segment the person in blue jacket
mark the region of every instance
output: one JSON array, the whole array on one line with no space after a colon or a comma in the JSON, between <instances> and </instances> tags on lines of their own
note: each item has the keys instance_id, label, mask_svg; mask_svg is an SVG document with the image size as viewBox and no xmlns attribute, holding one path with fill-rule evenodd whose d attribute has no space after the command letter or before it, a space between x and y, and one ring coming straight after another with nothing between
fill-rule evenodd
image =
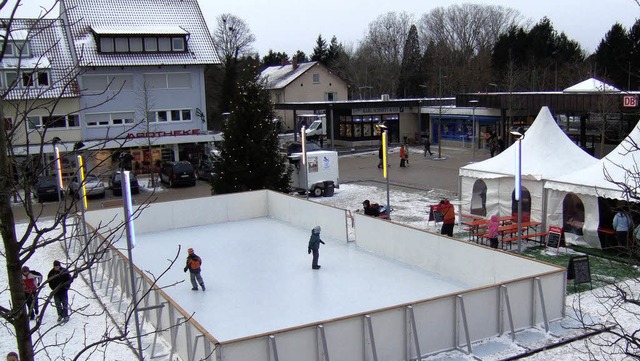
<instances>
[{"instance_id":1,"label":"person in blue jacket","mask_svg":"<svg viewBox=\"0 0 640 361\"><path fill-rule=\"evenodd\" d=\"M319 247L321 243L326 244L320 239L320 235L321 227L316 225L312 230L308 246L308 252L309 254L313 253L312 269L319 269L322 267L318 264L319 252Z\"/></svg>"}]
</instances>

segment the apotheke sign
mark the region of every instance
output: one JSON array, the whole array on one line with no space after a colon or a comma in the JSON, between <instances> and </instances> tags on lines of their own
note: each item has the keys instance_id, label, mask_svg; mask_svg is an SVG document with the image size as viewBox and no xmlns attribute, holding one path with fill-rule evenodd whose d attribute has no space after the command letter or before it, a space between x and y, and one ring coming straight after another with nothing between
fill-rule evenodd
<instances>
[{"instance_id":1,"label":"apotheke sign","mask_svg":"<svg viewBox=\"0 0 640 361\"><path fill-rule=\"evenodd\" d=\"M191 130L185 130L163 131L150 132L128 133L127 135L127 139L140 138L150 138L171 137L182 136L197 135L201 135L201 129L193 129Z\"/></svg>"},{"instance_id":2,"label":"apotheke sign","mask_svg":"<svg viewBox=\"0 0 640 361\"><path fill-rule=\"evenodd\" d=\"M379 114L394 114L398 113L403 112L403 108L401 107L378 107L374 108L363 108L353 109L352 114L353 115L358 115Z\"/></svg>"}]
</instances>

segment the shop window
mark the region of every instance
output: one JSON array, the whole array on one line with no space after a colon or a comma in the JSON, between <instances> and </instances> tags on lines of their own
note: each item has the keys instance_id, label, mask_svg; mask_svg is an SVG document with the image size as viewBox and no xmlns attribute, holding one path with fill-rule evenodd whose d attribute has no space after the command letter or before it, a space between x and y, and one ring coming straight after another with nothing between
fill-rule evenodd
<instances>
[{"instance_id":1,"label":"shop window","mask_svg":"<svg viewBox=\"0 0 640 361\"><path fill-rule=\"evenodd\" d=\"M470 209L471 214L485 217L487 215L486 204L487 191L487 187L486 183L482 180L477 180L473 186L471 202Z\"/></svg>"},{"instance_id":2,"label":"shop window","mask_svg":"<svg viewBox=\"0 0 640 361\"><path fill-rule=\"evenodd\" d=\"M580 198L576 195L571 193L566 195L563 201L563 228L564 232L572 233L578 235L583 235L583 228L585 217L585 212L584 205Z\"/></svg>"}]
</instances>

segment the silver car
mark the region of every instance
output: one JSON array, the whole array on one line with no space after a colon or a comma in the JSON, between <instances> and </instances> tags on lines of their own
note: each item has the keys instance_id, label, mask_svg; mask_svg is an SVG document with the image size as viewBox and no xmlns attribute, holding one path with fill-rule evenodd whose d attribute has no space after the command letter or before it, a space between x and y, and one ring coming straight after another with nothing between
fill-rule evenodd
<instances>
[{"instance_id":1,"label":"silver car","mask_svg":"<svg viewBox=\"0 0 640 361\"><path fill-rule=\"evenodd\" d=\"M104 197L106 193L106 188L105 184L101 179L96 176L92 174L87 174L84 181L86 191L88 196ZM69 183L69 193L73 195L79 199L81 195L80 189L81 185L78 177L74 176Z\"/></svg>"}]
</instances>

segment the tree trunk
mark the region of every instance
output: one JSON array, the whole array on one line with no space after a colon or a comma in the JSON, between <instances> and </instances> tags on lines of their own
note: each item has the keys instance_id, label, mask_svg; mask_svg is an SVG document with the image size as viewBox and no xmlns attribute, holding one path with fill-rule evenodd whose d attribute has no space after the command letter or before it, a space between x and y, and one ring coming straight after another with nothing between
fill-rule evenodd
<instances>
[{"instance_id":1,"label":"tree trunk","mask_svg":"<svg viewBox=\"0 0 640 361\"><path fill-rule=\"evenodd\" d=\"M10 201L11 193L13 188L12 181L9 177L7 171L11 166L8 156L8 143L6 129L4 121L0 121L0 167L3 171L0 172L0 213L0 231L2 234L5 252L8 281L11 296L12 306L12 313L13 319L8 320L14 326L20 359L24 361L32 361L34 356L28 317L26 310L24 289L23 291L21 268L19 253L20 249L15 232L15 221L13 212Z\"/></svg>"}]
</instances>

